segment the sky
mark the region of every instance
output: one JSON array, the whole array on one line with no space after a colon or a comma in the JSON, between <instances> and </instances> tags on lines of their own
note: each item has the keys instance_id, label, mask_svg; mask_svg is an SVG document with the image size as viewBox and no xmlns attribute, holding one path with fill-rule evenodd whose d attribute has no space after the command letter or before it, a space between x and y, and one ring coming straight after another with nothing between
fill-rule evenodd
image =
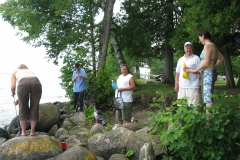
<instances>
[{"instance_id":1,"label":"sky","mask_svg":"<svg viewBox=\"0 0 240 160\"><path fill-rule=\"evenodd\" d=\"M45 72L46 70L54 72L59 72L59 71L61 67L59 66L54 65L52 62L48 62L44 57L45 57L45 47L35 48L20 39L23 38L18 35L17 37L16 34L18 30L13 28L9 23L2 20L2 17L0 17L0 69L0 73L11 73L21 64L26 64L30 70L31 69L35 74L42 72ZM6 1L4 0L0 0L0 4Z\"/></svg>"},{"instance_id":2,"label":"sky","mask_svg":"<svg viewBox=\"0 0 240 160\"><path fill-rule=\"evenodd\" d=\"M52 62L48 62L45 58L46 52L44 47L36 48L33 47L21 40L22 37L16 35L16 34L18 30L13 28L8 22L3 21L1 15L0 17L0 69L0 73L11 73L21 64L26 64L30 70L31 69L34 73L43 72L47 71L46 70L55 72L55 71L59 72L60 69L62 64L60 62L60 66L55 66ZM114 10L115 13L119 11L120 9L120 2L123 0L116 0ZM0 0L0 4L4 3L6 1L4 0ZM102 14L98 17L100 18L104 15Z\"/></svg>"},{"instance_id":3,"label":"sky","mask_svg":"<svg viewBox=\"0 0 240 160\"><path fill-rule=\"evenodd\" d=\"M46 58L44 58L46 54L45 48L41 47L35 48L25 42L21 40L22 37L16 34L18 30L13 28L9 23L2 20L2 17L0 17L0 69L0 73L11 73L21 64L26 64L30 70L31 70L36 74L48 71L49 72L59 72L60 69L62 65L60 62L59 66L54 65L51 61L49 63ZM119 12L120 8L120 4L122 0L116 0L114 7L114 13L115 13ZM98 19L101 19L103 15L104 14L100 14ZM0 4L5 2L5 0L0 0Z\"/></svg>"}]
</instances>

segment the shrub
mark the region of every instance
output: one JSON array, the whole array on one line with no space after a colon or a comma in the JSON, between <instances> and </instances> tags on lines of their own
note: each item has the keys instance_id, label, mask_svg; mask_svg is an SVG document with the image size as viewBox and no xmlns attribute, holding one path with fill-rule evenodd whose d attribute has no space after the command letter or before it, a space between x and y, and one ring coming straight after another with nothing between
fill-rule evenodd
<instances>
[{"instance_id":1,"label":"shrub","mask_svg":"<svg viewBox=\"0 0 240 160\"><path fill-rule=\"evenodd\" d=\"M161 105L156 115L150 112L148 113L152 115L151 120L151 124L153 128L152 132L159 135L161 140L161 145L167 146L170 152L170 154L183 159L209 159L207 160L216 159L237 159L238 155L238 151L240 147L237 143L239 140L239 132L240 134L239 125L239 119L240 113L235 111L232 106L230 106L223 101L225 97L226 93L221 94L217 92L212 96L215 100L213 106L208 108L203 105L199 107L187 106L187 99L180 99L173 102L173 105L179 104L177 108L172 106L166 107L165 111ZM205 112L207 108L212 114L206 114Z\"/></svg>"}]
</instances>

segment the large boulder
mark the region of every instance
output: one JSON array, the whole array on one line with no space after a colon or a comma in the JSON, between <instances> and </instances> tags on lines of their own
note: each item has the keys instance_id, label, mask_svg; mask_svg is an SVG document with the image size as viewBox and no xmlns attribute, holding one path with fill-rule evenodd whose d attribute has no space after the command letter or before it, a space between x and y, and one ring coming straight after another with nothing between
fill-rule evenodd
<instances>
[{"instance_id":1,"label":"large boulder","mask_svg":"<svg viewBox=\"0 0 240 160\"><path fill-rule=\"evenodd\" d=\"M67 150L61 154L55 157L54 160L97 160L97 159L92 152L91 152L85 148L80 146L75 146Z\"/></svg>"},{"instance_id":2,"label":"large boulder","mask_svg":"<svg viewBox=\"0 0 240 160\"><path fill-rule=\"evenodd\" d=\"M21 131L21 127L19 121L19 116L17 116L13 118L8 128L9 135L10 134L15 134L19 133L19 135ZM26 130L30 129L30 121L27 121L26 129L28 129Z\"/></svg>"},{"instance_id":3,"label":"large boulder","mask_svg":"<svg viewBox=\"0 0 240 160\"><path fill-rule=\"evenodd\" d=\"M131 156L131 158L132 159L138 160L140 158L139 156L141 152L147 153L141 157L145 156L143 159L147 157L154 157L163 154L165 150L164 149L163 147L159 146L160 142L158 136L151 135L147 134L138 134L132 131L122 127L119 127L115 129L104 134L99 133L89 138L88 144L89 150L93 152L95 155L100 156L106 159L109 159L112 154L117 154L117 153L121 154L129 150L133 150L135 155Z\"/></svg>"},{"instance_id":4,"label":"large boulder","mask_svg":"<svg viewBox=\"0 0 240 160\"><path fill-rule=\"evenodd\" d=\"M130 160L123 154L113 154L110 158L109 160Z\"/></svg>"},{"instance_id":5,"label":"large boulder","mask_svg":"<svg viewBox=\"0 0 240 160\"><path fill-rule=\"evenodd\" d=\"M0 137L7 139L9 138L9 136L8 132L4 129L0 127Z\"/></svg>"},{"instance_id":6,"label":"large boulder","mask_svg":"<svg viewBox=\"0 0 240 160\"><path fill-rule=\"evenodd\" d=\"M61 141L46 135L39 135L37 136L24 136L13 138L9 140L0 146L0 159L3 160L27 160L27 159L31 160L35 159L40 160L45 160L45 159L54 157L62 153Z\"/></svg>"},{"instance_id":7,"label":"large boulder","mask_svg":"<svg viewBox=\"0 0 240 160\"><path fill-rule=\"evenodd\" d=\"M44 132L48 132L53 126L59 123L60 113L59 108L55 105L51 103L43 103L45 104L40 104L39 111L40 120L37 124L36 129L38 131Z\"/></svg>"},{"instance_id":8,"label":"large boulder","mask_svg":"<svg viewBox=\"0 0 240 160\"><path fill-rule=\"evenodd\" d=\"M7 141L7 139L0 137L0 145L1 145Z\"/></svg>"}]
</instances>

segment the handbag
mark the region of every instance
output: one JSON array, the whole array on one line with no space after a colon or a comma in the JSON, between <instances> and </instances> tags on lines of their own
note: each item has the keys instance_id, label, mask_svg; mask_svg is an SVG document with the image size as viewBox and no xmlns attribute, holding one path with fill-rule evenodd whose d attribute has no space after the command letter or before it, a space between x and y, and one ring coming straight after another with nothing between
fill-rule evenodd
<instances>
[{"instance_id":1,"label":"handbag","mask_svg":"<svg viewBox=\"0 0 240 160\"><path fill-rule=\"evenodd\" d=\"M113 105L114 105L116 110L121 110L125 108L124 106L124 102L122 97L121 96L121 91L120 93L120 97L118 97L118 91L117 93L117 97L112 100L113 101Z\"/></svg>"}]
</instances>

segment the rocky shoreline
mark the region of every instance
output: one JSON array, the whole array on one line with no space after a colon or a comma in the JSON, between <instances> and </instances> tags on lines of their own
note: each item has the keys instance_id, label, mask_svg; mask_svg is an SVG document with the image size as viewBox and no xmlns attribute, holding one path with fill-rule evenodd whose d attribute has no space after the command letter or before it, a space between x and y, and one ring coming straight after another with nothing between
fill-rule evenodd
<instances>
[{"instance_id":1,"label":"rocky shoreline","mask_svg":"<svg viewBox=\"0 0 240 160\"><path fill-rule=\"evenodd\" d=\"M0 151L1 149L0 158L2 160L28 160L32 159L45 160L92 160L117 160L121 159L142 160L152 160L159 159L164 153L165 149L159 145L160 143L159 137L148 133L149 129L146 124L140 123L127 123L109 131L106 130L106 127L98 123L94 124L90 129L87 128L86 117L81 111L74 114L64 114L64 110L70 107L70 102L59 103L55 104L51 103L40 104L40 108L39 112L40 116L40 120L35 130L39 133L37 136L18 136L18 125L17 116L13 119L9 126L0 129ZM66 151L62 149L61 142L66 142L67 146ZM131 154L127 155L125 154L131 150ZM30 124L28 123L28 129L30 129Z\"/></svg>"}]
</instances>

